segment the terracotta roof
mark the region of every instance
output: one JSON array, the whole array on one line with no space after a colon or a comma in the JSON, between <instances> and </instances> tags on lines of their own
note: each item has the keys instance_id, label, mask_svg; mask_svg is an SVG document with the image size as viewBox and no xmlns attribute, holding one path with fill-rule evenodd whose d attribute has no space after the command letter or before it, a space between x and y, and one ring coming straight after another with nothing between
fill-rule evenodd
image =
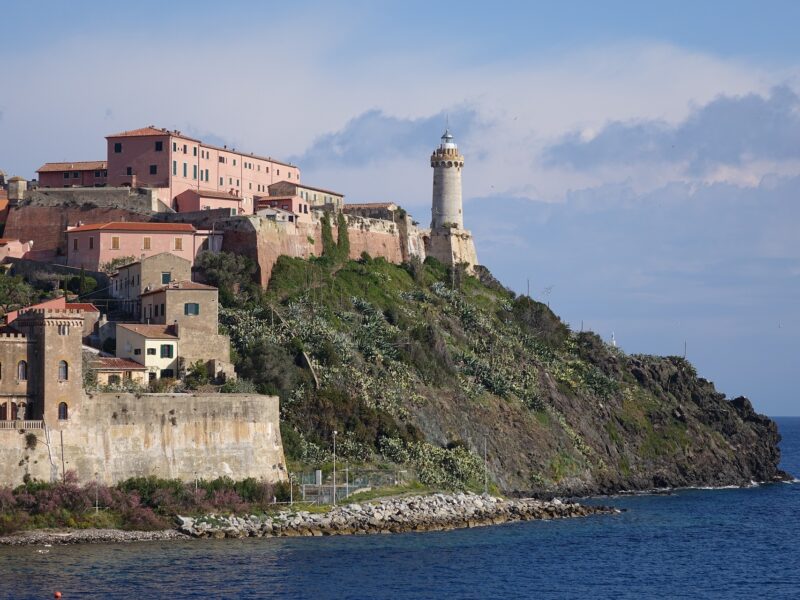
<instances>
[{"instance_id":1,"label":"terracotta roof","mask_svg":"<svg viewBox=\"0 0 800 600\"><path fill-rule=\"evenodd\" d=\"M238 201L242 201L244 199L240 196L237 196L226 192L222 192L210 190L190 190L201 198L210 198L232 200Z\"/></svg>"},{"instance_id":2,"label":"terracotta roof","mask_svg":"<svg viewBox=\"0 0 800 600\"><path fill-rule=\"evenodd\" d=\"M100 312L98 308L94 304L90 303L67 303L65 306L66 309L73 310L81 310L85 312Z\"/></svg>"},{"instance_id":3,"label":"terracotta roof","mask_svg":"<svg viewBox=\"0 0 800 600\"><path fill-rule=\"evenodd\" d=\"M196 231L193 225L184 223L164 223L142 222L109 222L111 223L90 224L78 226L67 230L67 233L87 231L105 230L112 231L134 231L157 232L177 232L192 233Z\"/></svg>"},{"instance_id":4,"label":"terracotta roof","mask_svg":"<svg viewBox=\"0 0 800 600\"><path fill-rule=\"evenodd\" d=\"M282 180L282 181L267 185L270 189L273 185L284 184L289 184L306 189L315 191L334 195L344 197L344 194L337 192L321 188L310 186L306 184L296 181Z\"/></svg>"},{"instance_id":5,"label":"terracotta roof","mask_svg":"<svg viewBox=\"0 0 800 600\"><path fill-rule=\"evenodd\" d=\"M210 290L217 291L216 287L211 286L200 283L188 281L171 282L170 284L142 292L139 296L144 296L169 290L192 290L205 291Z\"/></svg>"},{"instance_id":6,"label":"terracotta roof","mask_svg":"<svg viewBox=\"0 0 800 600\"><path fill-rule=\"evenodd\" d=\"M200 141L184 135L177 131L171 131L164 128L157 128L151 125L149 126L132 130L124 131L119 133L106 136L106 138L129 137L156 136L171 135L198 142Z\"/></svg>"},{"instance_id":7,"label":"terracotta roof","mask_svg":"<svg viewBox=\"0 0 800 600\"><path fill-rule=\"evenodd\" d=\"M98 370L146 370L145 366L131 360L115 357L97 357L91 360L91 368Z\"/></svg>"},{"instance_id":8,"label":"terracotta roof","mask_svg":"<svg viewBox=\"0 0 800 600\"><path fill-rule=\"evenodd\" d=\"M117 326L151 339L178 339L178 337L174 334L171 326L158 324L139 324L119 323Z\"/></svg>"},{"instance_id":9,"label":"terracotta roof","mask_svg":"<svg viewBox=\"0 0 800 600\"><path fill-rule=\"evenodd\" d=\"M0 238L0 245L6 245L11 242L19 242L20 240L12 238Z\"/></svg>"},{"instance_id":10,"label":"terracotta roof","mask_svg":"<svg viewBox=\"0 0 800 600\"><path fill-rule=\"evenodd\" d=\"M92 170L103 170L107 168L107 161L76 161L74 162L53 162L45 163L41 168L37 169L37 173L50 172L75 171Z\"/></svg>"}]
</instances>

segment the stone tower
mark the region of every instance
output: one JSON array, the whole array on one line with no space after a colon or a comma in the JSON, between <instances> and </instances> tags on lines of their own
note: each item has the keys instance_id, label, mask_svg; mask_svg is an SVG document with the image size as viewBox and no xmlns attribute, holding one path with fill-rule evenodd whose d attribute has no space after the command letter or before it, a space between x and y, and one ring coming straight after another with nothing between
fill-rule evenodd
<instances>
[{"instance_id":1,"label":"stone tower","mask_svg":"<svg viewBox=\"0 0 800 600\"><path fill-rule=\"evenodd\" d=\"M447 129L441 138L441 143L432 153L430 163L433 170L432 217L430 235L426 237L426 255L435 258L447 266L464 265L468 272L472 273L477 262L477 257L473 239L470 232L464 229L463 218L461 173L464 165L464 158L459 152L450 132Z\"/></svg>"},{"instance_id":2,"label":"stone tower","mask_svg":"<svg viewBox=\"0 0 800 600\"><path fill-rule=\"evenodd\" d=\"M447 129L442 136L440 146L433 151L431 158L431 166L434 170L432 204L432 214L431 229L453 226L463 230L461 171L464 165L464 157L460 155L451 133Z\"/></svg>"}]
</instances>

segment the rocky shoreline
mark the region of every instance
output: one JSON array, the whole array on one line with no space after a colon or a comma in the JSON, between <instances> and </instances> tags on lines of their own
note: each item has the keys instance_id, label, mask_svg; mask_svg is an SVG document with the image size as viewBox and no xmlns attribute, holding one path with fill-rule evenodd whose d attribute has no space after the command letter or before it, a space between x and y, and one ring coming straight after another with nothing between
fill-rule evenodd
<instances>
[{"instance_id":1,"label":"rocky shoreline","mask_svg":"<svg viewBox=\"0 0 800 600\"><path fill-rule=\"evenodd\" d=\"M367 504L351 504L337 507L325 513L283 511L275 515L261 516L252 515L243 517L211 515L198 518L178 517L180 532L198 538L285 537L340 535L357 535L436 531L502 524L517 521L544 520L581 517L600 514L619 514L619 509L564 502L560 500L543 501L529 498L505 500L485 494L458 493L395 498Z\"/></svg>"},{"instance_id":2,"label":"rocky shoreline","mask_svg":"<svg viewBox=\"0 0 800 600\"><path fill-rule=\"evenodd\" d=\"M45 546L85 543L121 543L203 538L284 537L342 535L357 535L436 531L494 525L519 521L572 518L603 514L618 514L620 510L609 507L585 505L553 499L548 501L529 498L507 499L469 493L439 494L386 499L379 502L339 506L323 513L287 510L271 515L232 516L211 514L199 517L176 517L177 528L157 531L129 531L108 529L32 530L0 537L0 546L40 545Z\"/></svg>"}]
</instances>

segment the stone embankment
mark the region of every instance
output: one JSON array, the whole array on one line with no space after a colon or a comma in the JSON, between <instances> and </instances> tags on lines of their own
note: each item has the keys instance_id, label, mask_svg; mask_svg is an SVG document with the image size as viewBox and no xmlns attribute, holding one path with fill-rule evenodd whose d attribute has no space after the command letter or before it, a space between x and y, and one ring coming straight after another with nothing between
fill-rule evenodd
<instances>
[{"instance_id":1,"label":"stone embankment","mask_svg":"<svg viewBox=\"0 0 800 600\"><path fill-rule=\"evenodd\" d=\"M44 545L42 546L87 543L120 543L150 541L163 541L179 539L186 539L186 535L175 530L139 531L128 531L113 529L71 529L67 530L38 530L26 531L0 537L0 546Z\"/></svg>"},{"instance_id":2,"label":"stone embankment","mask_svg":"<svg viewBox=\"0 0 800 600\"><path fill-rule=\"evenodd\" d=\"M440 494L389 499L371 504L351 504L334 508L327 513L311 513L307 511L283 511L277 514L261 516L252 515L243 517L211 515L198 518L178 517L178 530L184 534L202 538L281 537L397 533L415 531L433 531L501 524L518 521L558 519L603 514L618 514L618 509L567 503L556 499L549 501L530 499L505 500L491 496L459 493L450 495Z\"/></svg>"}]
</instances>

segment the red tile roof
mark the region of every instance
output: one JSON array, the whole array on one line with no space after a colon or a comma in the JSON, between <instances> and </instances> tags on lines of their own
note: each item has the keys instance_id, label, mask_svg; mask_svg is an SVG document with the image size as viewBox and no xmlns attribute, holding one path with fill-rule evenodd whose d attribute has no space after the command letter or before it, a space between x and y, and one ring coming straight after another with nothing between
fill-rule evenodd
<instances>
[{"instance_id":1,"label":"red tile roof","mask_svg":"<svg viewBox=\"0 0 800 600\"><path fill-rule=\"evenodd\" d=\"M90 303L67 303L65 306L66 309L71 310L81 310L85 312L100 312L98 308L94 304Z\"/></svg>"},{"instance_id":2,"label":"red tile roof","mask_svg":"<svg viewBox=\"0 0 800 600\"><path fill-rule=\"evenodd\" d=\"M344 194L337 192L321 188L310 186L300 182L296 181L282 180L268 185L268 189L275 185L284 184L289 184L298 187L337 196L344 197Z\"/></svg>"},{"instance_id":3,"label":"red tile roof","mask_svg":"<svg viewBox=\"0 0 800 600\"><path fill-rule=\"evenodd\" d=\"M142 292L139 296L144 296L160 292L172 290L185 290L208 291L212 290L217 291L216 287L211 286L200 283L188 281L171 282L170 284Z\"/></svg>"},{"instance_id":4,"label":"red tile roof","mask_svg":"<svg viewBox=\"0 0 800 600\"><path fill-rule=\"evenodd\" d=\"M76 232L101 230L114 231L134 231L157 232L173 232L192 233L196 231L193 225L184 223L164 223L142 222L109 222L111 223L90 224L78 226L67 230L68 233Z\"/></svg>"},{"instance_id":5,"label":"red tile roof","mask_svg":"<svg viewBox=\"0 0 800 600\"><path fill-rule=\"evenodd\" d=\"M119 323L116 327L125 329L151 339L178 339L178 337L174 334L171 326L156 324L139 324Z\"/></svg>"},{"instance_id":6,"label":"red tile roof","mask_svg":"<svg viewBox=\"0 0 800 600\"><path fill-rule=\"evenodd\" d=\"M176 131L172 131L162 128L157 128L151 125L149 126L132 130L124 131L119 133L106 136L106 138L129 137L152 136L156 136L171 135L199 142L199 140L195 140L191 137L185 136Z\"/></svg>"},{"instance_id":7,"label":"red tile roof","mask_svg":"<svg viewBox=\"0 0 800 600\"><path fill-rule=\"evenodd\" d=\"M91 170L103 170L107 168L107 161L76 161L74 162L54 162L46 163L36 171L39 173L50 172L76 171Z\"/></svg>"},{"instance_id":8,"label":"red tile roof","mask_svg":"<svg viewBox=\"0 0 800 600\"><path fill-rule=\"evenodd\" d=\"M396 210L398 207L396 203L390 202L379 202L375 203L346 203L343 207L345 211L349 208L365 208L369 209L374 208L384 208L392 210Z\"/></svg>"},{"instance_id":9,"label":"red tile roof","mask_svg":"<svg viewBox=\"0 0 800 600\"><path fill-rule=\"evenodd\" d=\"M91 360L91 368L98 370L146 370L145 366L128 359L113 357L97 357Z\"/></svg>"}]
</instances>

